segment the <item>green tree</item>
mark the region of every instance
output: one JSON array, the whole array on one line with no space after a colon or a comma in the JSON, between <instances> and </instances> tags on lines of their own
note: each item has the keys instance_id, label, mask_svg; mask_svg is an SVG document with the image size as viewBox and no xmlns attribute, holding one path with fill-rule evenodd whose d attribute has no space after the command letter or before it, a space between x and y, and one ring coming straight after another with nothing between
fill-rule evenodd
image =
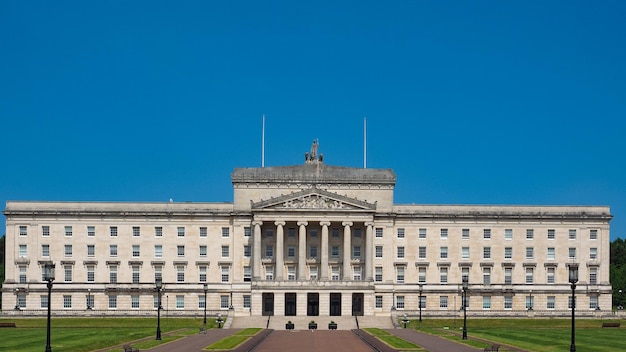
<instances>
[{"instance_id":1,"label":"green tree","mask_svg":"<svg viewBox=\"0 0 626 352\"><path fill-rule=\"evenodd\" d=\"M5 277L5 235L4 235L0 237L0 290L1 290ZM0 307L2 307L2 295L0 295Z\"/></svg>"},{"instance_id":2,"label":"green tree","mask_svg":"<svg viewBox=\"0 0 626 352\"><path fill-rule=\"evenodd\" d=\"M613 300L614 306L626 306L626 241L620 238L619 238L611 243L610 250L610 279L613 289Z\"/></svg>"}]
</instances>

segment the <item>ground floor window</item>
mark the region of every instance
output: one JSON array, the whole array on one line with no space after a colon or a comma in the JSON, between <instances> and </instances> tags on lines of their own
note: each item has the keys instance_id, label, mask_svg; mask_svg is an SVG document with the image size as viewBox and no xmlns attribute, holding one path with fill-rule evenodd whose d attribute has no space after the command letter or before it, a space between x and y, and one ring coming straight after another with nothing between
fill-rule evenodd
<instances>
[{"instance_id":1,"label":"ground floor window","mask_svg":"<svg viewBox=\"0 0 626 352\"><path fill-rule=\"evenodd\" d=\"M198 297L198 308L200 309L204 309L206 306L206 299L204 295L202 295Z\"/></svg>"},{"instance_id":2,"label":"ground floor window","mask_svg":"<svg viewBox=\"0 0 626 352\"><path fill-rule=\"evenodd\" d=\"M25 309L26 307L26 295L24 294L18 294L17 299L17 306L21 309Z\"/></svg>"},{"instance_id":3,"label":"ground floor window","mask_svg":"<svg viewBox=\"0 0 626 352\"><path fill-rule=\"evenodd\" d=\"M40 308L46 308L47 310L48 302L48 296L46 295L41 295L40 298Z\"/></svg>"},{"instance_id":4,"label":"ground floor window","mask_svg":"<svg viewBox=\"0 0 626 352\"><path fill-rule=\"evenodd\" d=\"M117 307L117 296L115 295L109 295L108 298L108 308L111 309L116 309Z\"/></svg>"},{"instance_id":5,"label":"ground floor window","mask_svg":"<svg viewBox=\"0 0 626 352\"><path fill-rule=\"evenodd\" d=\"M439 308L443 310L447 310L448 308L448 296L440 296Z\"/></svg>"},{"instance_id":6,"label":"ground floor window","mask_svg":"<svg viewBox=\"0 0 626 352\"><path fill-rule=\"evenodd\" d=\"M383 308L383 297L381 295L377 295L376 297L375 295L375 307L378 308Z\"/></svg>"},{"instance_id":7,"label":"ground floor window","mask_svg":"<svg viewBox=\"0 0 626 352\"><path fill-rule=\"evenodd\" d=\"M139 309L140 305L139 295L132 295L131 298L131 309Z\"/></svg>"},{"instance_id":8,"label":"ground floor window","mask_svg":"<svg viewBox=\"0 0 626 352\"><path fill-rule=\"evenodd\" d=\"M229 296L227 295L224 295L220 296L220 308L223 309L228 309L229 307Z\"/></svg>"},{"instance_id":9,"label":"ground floor window","mask_svg":"<svg viewBox=\"0 0 626 352\"><path fill-rule=\"evenodd\" d=\"M592 295L588 298L590 298L589 303L589 309L594 309L592 310L599 309L598 300L598 296L596 295Z\"/></svg>"},{"instance_id":10,"label":"ground floor window","mask_svg":"<svg viewBox=\"0 0 626 352\"><path fill-rule=\"evenodd\" d=\"M483 296L483 309L491 309L491 296Z\"/></svg>"},{"instance_id":11,"label":"ground floor window","mask_svg":"<svg viewBox=\"0 0 626 352\"><path fill-rule=\"evenodd\" d=\"M397 296L396 299L396 308L399 309L404 309L405 307L405 296Z\"/></svg>"},{"instance_id":12,"label":"ground floor window","mask_svg":"<svg viewBox=\"0 0 626 352\"><path fill-rule=\"evenodd\" d=\"M66 309L71 309L72 307L72 296L70 295L64 295L63 298L63 308Z\"/></svg>"},{"instance_id":13,"label":"ground floor window","mask_svg":"<svg viewBox=\"0 0 626 352\"><path fill-rule=\"evenodd\" d=\"M176 309L184 309L185 307L184 295L177 295L176 298Z\"/></svg>"},{"instance_id":14,"label":"ground floor window","mask_svg":"<svg viewBox=\"0 0 626 352\"><path fill-rule=\"evenodd\" d=\"M504 309L512 309L512 305L513 305L512 301L513 297L509 295L505 296L504 297Z\"/></svg>"},{"instance_id":15,"label":"ground floor window","mask_svg":"<svg viewBox=\"0 0 626 352\"><path fill-rule=\"evenodd\" d=\"M547 303L546 308L551 310L555 309L555 300L556 302L555 296L547 296Z\"/></svg>"},{"instance_id":16,"label":"ground floor window","mask_svg":"<svg viewBox=\"0 0 626 352\"><path fill-rule=\"evenodd\" d=\"M251 296L249 295L243 295L243 308L251 308Z\"/></svg>"}]
</instances>

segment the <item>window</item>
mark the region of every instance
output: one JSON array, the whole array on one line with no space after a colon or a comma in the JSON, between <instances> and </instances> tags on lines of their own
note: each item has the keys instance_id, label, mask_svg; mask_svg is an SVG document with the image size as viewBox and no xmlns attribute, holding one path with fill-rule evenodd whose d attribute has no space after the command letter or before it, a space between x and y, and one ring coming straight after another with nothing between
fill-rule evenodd
<instances>
[{"instance_id":1,"label":"window","mask_svg":"<svg viewBox=\"0 0 626 352\"><path fill-rule=\"evenodd\" d=\"M589 309L596 310L594 309L599 309L598 302L598 296L596 295L590 295L589 298Z\"/></svg>"},{"instance_id":2,"label":"window","mask_svg":"<svg viewBox=\"0 0 626 352\"><path fill-rule=\"evenodd\" d=\"M378 238L382 238L383 236L383 228L378 227L376 228L375 229L375 237Z\"/></svg>"},{"instance_id":3,"label":"window","mask_svg":"<svg viewBox=\"0 0 626 352\"><path fill-rule=\"evenodd\" d=\"M397 266L396 269L396 281L399 283L404 283L405 277L405 267L403 266Z\"/></svg>"},{"instance_id":4,"label":"window","mask_svg":"<svg viewBox=\"0 0 626 352\"><path fill-rule=\"evenodd\" d=\"M87 245L87 256L90 257L95 257L95 245L91 244L93 245Z\"/></svg>"},{"instance_id":5,"label":"window","mask_svg":"<svg viewBox=\"0 0 626 352\"><path fill-rule=\"evenodd\" d=\"M531 291L530 295L525 297L525 309L529 310L533 310L534 304L534 297L532 297L532 293Z\"/></svg>"},{"instance_id":6,"label":"window","mask_svg":"<svg viewBox=\"0 0 626 352\"><path fill-rule=\"evenodd\" d=\"M72 307L72 296L70 295L63 295L63 308L66 309L71 309Z\"/></svg>"},{"instance_id":7,"label":"window","mask_svg":"<svg viewBox=\"0 0 626 352\"><path fill-rule=\"evenodd\" d=\"M243 253L244 257L251 257L251 246L249 245L244 245Z\"/></svg>"},{"instance_id":8,"label":"window","mask_svg":"<svg viewBox=\"0 0 626 352\"><path fill-rule=\"evenodd\" d=\"M220 308L223 309L228 309L229 307L229 296L227 295L221 295L220 298Z\"/></svg>"},{"instance_id":9,"label":"window","mask_svg":"<svg viewBox=\"0 0 626 352\"><path fill-rule=\"evenodd\" d=\"M19 283L23 284L27 283L27 277L26 270L27 272L27 267L23 265L20 265L19 268Z\"/></svg>"},{"instance_id":10,"label":"window","mask_svg":"<svg viewBox=\"0 0 626 352\"><path fill-rule=\"evenodd\" d=\"M598 230L596 229L591 229L590 232L590 240L597 240L598 234Z\"/></svg>"},{"instance_id":11,"label":"window","mask_svg":"<svg viewBox=\"0 0 626 352\"><path fill-rule=\"evenodd\" d=\"M88 226L87 229L87 236L90 237L95 237L95 226Z\"/></svg>"},{"instance_id":12,"label":"window","mask_svg":"<svg viewBox=\"0 0 626 352\"><path fill-rule=\"evenodd\" d=\"M289 258L293 258L295 257L296 247L294 246L288 246L287 249L287 257Z\"/></svg>"},{"instance_id":13,"label":"window","mask_svg":"<svg viewBox=\"0 0 626 352\"><path fill-rule=\"evenodd\" d=\"M250 227L244 227L244 237L251 237L252 232Z\"/></svg>"},{"instance_id":14,"label":"window","mask_svg":"<svg viewBox=\"0 0 626 352\"><path fill-rule=\"evenodd\" d=\"M439 272L440 270L440 283L444 284L448 282L448 267L440 267Z\"/></svg>"},{"instance_id":15,"label":"window","mask_svg":"<svg viewBox=\"0 0 626 352\"><path fill-rule=\"evenodd\" d=\"M569 239L571 240L575 240L576 238L576 230L574 229L570 229L569 232Z\"/></svg>"},{"instance_id":16,"label":"window","mask_svg":"<svg viewBox=\"0 0 626 352\"><path fill-rule=\"evenodd\" d=\"M95 283L95 266L93 265L87 265L87 282L93 283L94 281Z\"/></svg>"},{"instance_id":17,"label":"window","mask_svg":"<svg viewBox=\"0 0 626 352\"><path fill-rule=\"evenodd\" d=\"M111 265L109 268L109 280L111 284L113 284L117 283L117 265Z\"/></svg>"},{"instance_id":18,"label":"window","mask_svg":"<svg viewBox=\"0 0 626 352\"><path fill-rule=\"evenodd\" d=\"M25 244L20 244L19 247L19 256L22 257L26 257L27 255L27 245ZM70 255L71 257L71 254Z\"/></svg>"},{"instance_id":19,"label":"window","mask_svg":"<svg viewBox=\"0 0 626 352\"><path fill-rule=\"evenodd\" d=\"M426 248L428 248L424 246L420 246L418 249L418 258L421 259L426 259Z\"/></svg>"},{"instance_id":20,"label":"window","mask_svg":"<svg viewBox=\"0 0 626 352\"><path fill-rule=\"evenodd\" d=\"M108 306L109 309L116 309L117 307L117 295L109 295Z\"/></svg>"},{"instance_id":21,"label":"window","mask_svg":"<svg viewBox=\"0 0 626 352\"><path fill-rule=\"evenodd\" d=\"M185 307L184 295L176 295L176 309L184 309Z\"/></svg>"},{"instance_id":22,"label":"window","mask_svg":"<svg viewBox=\"0 0 626 352\"><path fill-rule=\"evenodd\" d=\"M353 246L353 258L360 258L361 256L361 246Z\"/></svg>"},{"instance_id":23,"label":"window","mask_svg":"<svg viewBox=\"0 0 626 352\"><path fill-rule=\"evenodd\" d=\"M526 238L527 240L531 240L534 239L534 230L532 229L527 229L526 232Z\"/></svg>"},{"instance_id":24,"label":"window","mask_svg":"<svg viewBox=\"0 0 626 352\"><path fill-rule=\"evenodd\" d=\"M337 258L339 255L339 246L331 246L331 257Z\"/></svg>"},{"instance_id":25,"label":"window","mask_svg":"<svg viewBox=\"0 0 626 352\"><path fill-rule=\"evenodd\" d=\"M333 238L339 238L339 229L337 228L332 228L331 233Z\"/></svg>"},{"instance_id":26,"label":"window","mask_svg":"<svg viewBox=\"0 0 626 352\"><path fill-rule=\"evenodd\" d=\"M361 234L362 230L361 228L355 228L353 234L355 238L361 238Z\"/></svg>"},{"instance_id":27,"label":"window","mask_svg":"<svg viewBox=\"0 0 626 352\"><path fill-rule=\"evenodd\" d=\"M491 229L484 229L483 232L483 238L486 239L491 239Z\"/></svg>"},{"instance_id":28,"label":"window","mask_svg":"<svg viewBox=\"0 0 626 352\"><path fill-rule=\"evenodd\" d=\"M440 248L440 259L447 259L448 257L448 247L444 246L443 246L441 247Z\"/></svg>"},{"instance_id":29,"label":"window","mask_svg":"<svg viewBox=\"0 0 626 352\"><path fill-rule=\"evenodd\" d=\"M295 238L296 230L296 228L290 227L287 231L288 237Z\"/></svg>"},{"instance_id":30,"label":"window","mask_svg":"<svg viewBox=\"0 0 626 352\"><path fill-rule=\"evenodd\" d=\"M568 296L568 309L572 309L573 298L572 296Z\"/></svg>"},{"instance_id":31,"label":"window","mask_svg":"<svg viewBox=\"0 0 626 352\"><path fill-rule=\"evenodd\" d=\"M27 226L19 226L19 235L20 237L24 237L27 236Z\"/></svg>"},{"instance_id":32,"label":"window","mask_svg":"<svg viewBox=\"0 0 626 352\"><path fill-rule=\"evenodd\" d=\"M355 266L353 269L353 280L356 281L361 281L362 279L362 267L360 266Z\"/></svg>"},{"instance_id":33,"label":"window","mask_svg":"<svg viewBox=\"0 0 626 352\"><path fill-rule=\"evenodd\" d=\"M73 277L72 273L73 274L72 266L70 265L64 265L64 282L72 282Z\"/></svg>"},{"instance_id":34,"label":"window","mask_svg":"<svg viewBox=\"0 0 626 352\"><path fill-rule=\"evenodd\" d=\"M207 282L207 267L206 265L202 265L198 267L199 273L199 282Z\"/></svg>"},{"instance_id":35,"label":"window","mask_svg":"<svg viewBox=\"0 0 626 352\"><path fill-rule=\"evenodd\" d=\"M177 227L177 237L185 237L185 227Z\"/></svg>"},{"instance_id":36,"label":"window","mask_svg":"<svg viewBox=\"0 0 626 352\"><path fill-rule=\"evenodd\" d=\"M505 240L512 240L513 236L513 230L511 229L505 229L504 236Z\"/></svg>"},{"instance_id":37,"label":"window","mask_svg":"<svg viewBox=\"0 0 626 352\"><path fill-rule=\"evenodd\" d=\"M139 309L140 306L139 297L138 295L131 295L131 309Z\"/></svg>"},{"instance_id":38,"label":"window","mask_svg":"<svg viewBox=\"0 0 626 352\"><path fill-rule=\"evenodd\" d=\"M590 249L590 260L596 260L597 258L597 248L593 247L591 248Z\"/></svg>"},{"instance_id":39,"label":"window","mask_svg":"<svg viewBox=\"0 0 626 352\"><path fill-rule=\"evenodd\" d=\"M113 237L117 237L118 233L118 228L115 226L111 226L110 229L110 236Z\"/></svg>"},{"instance_id":40,"label":"window","mask_svg":"<svg viewBox=\"0 0 626 352\"><path fill-rule=\"evenodd\" d=\"M340 280L340 270L339 266L334 266L336 265L332 266L331 267L331 279L332 281L336 281Z\"/></svg>"},{"instance_id":41,"label":"window","mask_svg":"<svg viewBox=\"0 0 626 352\"><path fill-rule=\"evenodd\" d=\"M470 248L468 247L462 247L461 250L461 258L464 259L469 259L469 252Z\"/></svg>"},{"instance_id":42,"label":"window","mask_svg":"<svg viewBox=\"0 0 626 352\"><path fill-rule=\"evenodd\" d=\"M157 294L153 295L153 307L154 309L158 309L159 307L159 298Z\"/></svg>"},{"instance_id":43,"label":"window","mask_svg":"<svg viewBox=\"0 0 626 352\"><path fill-rule=\"evenodd\" d=\"M230 236L229 229L228 227L222 227L221 231L222 233L222 237L226 238Z\"/></svg>"},{"instance_id":44,"label":"window","mask_svg":"<svg viewBox=\"0 0 626 352\"><path fill-rule=\"evenodd\" d=\"M465 240L469 240L470 238L470 229L462 229L462 239ZM446 298L447 300L447 295Z\"/></svg>"},{"instance_id":45,"label":"window","mask_svg":"<svg viewBox=\"0 0 626 352\"><path fill-rule=\"evenodd\" d=\"M309 257L312 258L317 258L318 255L317 246L310 246L309 251Z\"/></svg>"},{"instance_id":46,"label":"window","mask_svg":"<svg viewBox=\"0 0 626 352\"><path fill-rule=\"evenodd\" d=\"M135 257L140 257L140 245L132 245L132 256Z\"/></svg>"},{"instance_id":47,"label":"window","mask_svg":"<svg viewBox=\"0 0 626 352\"><path fill-rule=\"evenodd\" d=\"M440 296L439 299L439 308L442 310L447 310L448 308L448 296Z\"/></svg>"},{"instance_id":48,"label":"window","mask_svg":"<svg viewBox=\"0 0 626 352\"><path fill-rule=\"evenodd\" d=\"M309 269L309 279L313 280L317 280L318 274L318 267L316 266L311 266Z\"/></svg>"},{"instance_id":49,"label":"window","mask_svg":"<svg viewBox=\"0 0 626 352\"><path fill-rule=\"evenodd\" d=\"M65 245L64 248L64 253L65 257L71 257L72 255L73 249L72 245Z\"/></svg>"},{"instance_id":50,"label":"window","mask_svg":"<svg viewBox=\"0 0 626 352\"><path fill-rule=\"evenodd\" d=\"M527 267L525 270L525 280L526 284L533 284L534 280L534 268L530 267Z\"/></svg>"},{"instance_id":51,"label":"window","mask_svg":"<svg viewBox=\"0 0 626 352\"><path fill-rule=\"evenodd\" d=\"M382 295L379 295L375 296L375 308L381 309L382 307L383 309L383 297Z\"/></svg>"},{"instance_id":52,"label":"window","mask_svg":"<svg viewBox=\"0 0 626 352\"><path fill-rule=\"evenodd\" d=\"M589 283L592 285L597 285L597 275L598 269L595 267L590 267L589 270Z\"/></svg>"},{"instance_id":53,"label":"window","mask_svg":"<svg viewBox=\"0 0 626 352\"><path fill-rule=\"evenodd\" d=\"M250 266L244 266L243 269L243 281L246 282L250 282L252 277L252 271Z\"/></svg>"},{"instance_id":54,"label":"window","mask_svg":"<svg viewBox=\"0 0 626 352\"><path fill-rule=\"evenodd\" d=\"M86 306L89 308L93 309L94 307L95 300L93 295L89 294L86 297Z\"/></svg>"},{"instance_id":55,"label":"window","mask_svg":"<svg viewBox=\"0 0 626 352\"><path fill-rule=\"evenodd\" d=\"M396 296L396 308L401 310L405 308L405 296Z\"/></svg>"},{"instance_id":56,"label":"window","mask_svg":"<svg viewBox=\"0 0 626 352\"><path fill-rule=\"evenodd\" d=\"M47 237L50 235L50 227L48 226L42 226L42 236ZM47 309L47 306L46 307Z\"/></svg>"},{"instance_id":57,"label":"window","mask_svg":"<svg viewBox=\"0 0 626 352\"><path fill-rule=\"evenodd\" d=\"M251 308L251 295L243 295L243 308Z\"/></svg>"},{"instance_id":58,"label":"window","mask_svg":"<svg viewBox=\"0 0 626 352\"><path fill-rule=\"evenodd\" d=\"M202 295L198 296L198 308L200 309L204 309L206 306L206 297Z\"/></svg>"},{"instance_id":59,"label":"window","mask_svg":"<svg viewBox=\"0 0 626 352\"><path fill-rule=\"evenodd\" d=\"M273 267L272 265L269 265L265 266L265 279L268 280L273 280L274 276L273 274L274 272ZM313 270L313 268L315 268L315 272L317 273L317 267L312 267L311 268L311 273Z\"/></svg>"},{"instance_id":60,"label":"window","mask_svg":"<svg viewBox=\"0 0 626 352\"><path fill-rule=\"evenodd\" d=\"M534 257L534 247L526 247L526 259L533 259Z\"/></svg>"},{"instance_id":61,"label":"window","mask_svg":"<svg viewBox=\"0 0 626 352\"><path fill-rule=\"evenodd\" d=\"M161 258L163 254L163 246L161 245L155 245L154 248L154 254L156 258Z\"/></svg>"},{"instance_id":62,"label":"window","mask_svg":"<svg viewBox=\"0 0 626 352\"><path fill-rule=\"evenodd\" d=\"M555 309L555 303L556 299L555 296L547 296L547 301L546 308L551 310Z\"/></svg>"},{"instance_id":63,"label":"window","mask_svg":"<svg viewBox=\"0 0 626 352\"><path fill-rule=\"evenodd\" d=\"M490 285L491 283L491 267L483 267L483 284L486 285Z\"/></svg>"},{"instance_id":64,"label":"window","mask_svg":"<svg viewBox=\"0 0 626 352\"><path fill-rule=\"evenodd\" d=\"M427 235L427 229L425 228L420 228L418 231L418 238L422 239L426 239Z\"/></svg>"},{"instance_id":65,"label":"window","mask_svg":"<svg viewBox=\"0 0 626 352\"><path fill-rule=\"evenodd\" d=\"M230 280L230 266L226 265L222 265L221 268L221 282L229 282Z\"/></svg>"},{"instance_id":66,"label":"window","mask_svg":"<svg viewBox=\"0 0 626 352\"><path fill-rule=\"evenodd\" d=\"M200 227L199 230L199 237L207 237L208 231L207 232L207 227Z\"/></svg>"},{"instance_id":67,"label":"window","mask_svg":"<svg viewBox=\"0 0 626 352\"><path fill-rule=\"evenodd\" d=\"M64 232L66 237L71 237L73 233L72 228L72 226L65 226L64 228Z\"/></svg>"},{"instance_id":68,"label":"window","mask_svg":"<svg viewBox=\"0 0 626 352\"><path fill-rule=\"evenodd\" d=\"M177 282L181 283L185 281L185 266L183 265L179 265L175 268L177 268Z\"/></svg>"},{"instance_id":69,"label":"window","mask_svg":"<svg viewBox=\"0 0 626 352\"><path fill-rule=\"evenodd\" d=\"M505 247L504 252L504 258L509 260L512 259L512 247Z\"/></svg>"},{"instance_id":70,"label":"window","mask_svg":"<svg viewBox=\"0 0 626 352\"><path fill-rule=\"evenodd\" d=\"M419 267L418 270L418 282L421 283L425 283L426 281L426 267Z\"/></svg>"},{"instance_id":71,"label":"window","mask_svg":"<svg viewBox=\"0 0 626 352\"><path fill-rule=\"evenodd\" d=\"M155 228L155 237L162 237L163 235L163 231L162 227L158 226L156 227Z\"/></svg>"},{"instance_id":72,"label":"window","mask_svg":"<svg viewBox=\"0 0 626 352\"><path fill-rule=\"evenodd\" d=\"M110 245L110 256L113 257L117 257L118 253L118 250L117 245Z\"/></svg>"},{"instance_id":73,"label":"window","mask_svg":"<svg viewBox=\"0 0 626 352\"><path fill-rule=\"evenodd\" d=\"M440 229L440 238L443 239L447 239L448 237L448 229L447 229L443 228L445 229Z\"/></svg>"},{"instance_id":74,"label":"window","mask_svg":"<svg viewBox=\"0 0 626 352\"><path fill-rule=\"evenodd\" d=\"M199 256L202 258L206 258L207 256L207 246L205 245L200 245L199 248Z\"/></svg>"},{"instance_id":75,"label":"window","mask_svg":"<svg viewBox=\"0 0 626 352\"><path fill-rule=\"evenodd\" d=\"M266 237L273 237L273 229L266 229ZM317 234L316 230L311 230L312 233L315 232L315 236L317 236Z\"/></svg>"},{"instance_id":76,"label":"window","mask_svg":"<svg viewBox=\"0 0 626 352\"><path fill-rule=\"evenodd\" d=\"M505 267L504 269L504 273L505 285L511 285L512 283L512 268L508 267Z\"/></svg>"},{"instance_id":77,"label":"window","mask_svg":"<svg viewBox=\"0 0 626 352\"><path fill-rule=\"evenodd\" d=\"M483 259L491 259L491 248L489 247L484 247L483 250Z\"/></svg>"},{"instance_id":78,"label":"window","mask_svg":"<svg viewBox=\"0 0 626 352\"><path fill-rule=\"evenodd\" d=\"M464 278L468 280L469 280L469 267L461 267L461 279L463 280Z\"/></svg>"},{"instance_id":79,"label":"window","mask_svg":"<svg viewBox=\"0 0 626 352\"><path fill-rule=\"evenodd\" d=\"M376 246L375 249L375 257L378 258L382 258L383 256L383 246Z\"/></svg>"},{"instance_id":80,"label":"window","mask_svg":"<svg viewBox=\"0 0 626 352\"><path fill-rule=\"evenodd\" d=\"M576 248L572 247L571 247L568 249L568 253L569 259L576 259Z\"/></svg>"},{"instance_id":81,"label":"window","mask_svg":"<svg viewBox=\"0 0 626 352\"><path fill-rule=\"evenodd\" d=\"M140 227L136 226L135 225L132 229L132 236L135 237L140 237Z\"/></svg>"},{"instance_id":82,"label":"window","mask_svg":"<svg viewBox=\"0 0 626 352\"><path fill-rule=\"evenodd\" d=\"M317 237L317 230L315 229L311 229L310 232L310 237Z\"/></svg>"},{"instance_id":83,"label":"window","mask_svg":"<svg viewBox=\"0 0 626 352\"><path fill-rule=\"evenodd\" d=\"M405 238L405 229L403 228L398 228L397 231L397 238Z\"/></svg>"},{"instance_id":84,"label":"window","mask_svg":"<svg viewBox=\"0 0 626 352\"><path fill-rule=\"evenodd\" d=\"M512 299L513 297L509 295L505 295L504 298L504 309L512 309L513 304L512 303Z\"/></svg>"},{"instance_id":85,"label":"window","mask_svg":"<svg viewBox=\"0 0 626 352\"><path fill-rule=\"evenodd\" d=\"M274 256L273 245L266 245L265 252L265 257L270 258L272 258Z\"/></svg>"},{"instance_id":86,"label":"window","mask_svg":"<svg viewBox=\"0 0 626 352\"><path fill-rule=\"evenodd\" d=\"M162 279L162 266L160 265L155 265L154 268L154 279L155 281L159 279L163 280Z\"/></svg>"},{"instance_id":87,"label":"window","mask_svg":"<svg viewBox=\"0 0 626 352\"><path fill-rule=\"evenodd\" d=\"M183 245L177 245L177 256L180 257L184 257L185 255L185 246Z\"/></svg>"},{"instance_id":88,"label":"window","mask_svg":"<svg viewBox=\"0 0 626 352\"><path fill-rule=\"evenodd\" d=\"M547 267L546 270L546 280L548 284L554 284L555 282L555 268L553 267Z\"/></svg>"},{"instance_id":89,"label":"window","mask_svg":"<svg viewBox=\"0 0 626 352\"><path fill-rule=\"evenodd\" d=\"M483 296L483 309L487 309L485 310L491 309L491 296Z\"/></svg>"},{"instance_id":90,"label":"window","mask_svg":"<svg viewBox=\"0 0 626 352\"><path fill-rule=\"evenodd\" d=\"M399 259L403 259L405 256L405 248L404 246L401 246L397 247L397 258Z\"/></svg>"},{"instance_id":91,"label":"window","mask_svg":"<svg viewBox=\"0 0 626 352\"><path fill-rule=\"evenodd\" d=\"M42 256L45 257L49 257L50 255L50 246L47 244L43 244L42 247Z\"/></svg>"},{"instance_id":92,"label":"window","mask_svg":"<svg viewBox=\"0 0 626 352\"><path fill-rule=\"evenodd\" d=\"M550 240L554 240L555 238L555 230L553 229L548 229L547 232L547 239Z\"/></svg>"},{"instance_id":93,"label":"window","mask_svg":"<svg viewBox=\"0 0 626 352\"><path fill-rule=\"evenodd\" d=\"M291 265L287 267L287 280L290 281L295 281L296 279L296 267L292 265Z\"/></svg>"},{"instance_id":94,"label":"window","mask_svg":"<svg viewBox=\"0 0 626 352\"><path fill-rule=\"evenodd\" d=\"M140 269L139 265L133 265L132 268L132 282L133 284L137 284L140 283Z\"/></svg>"},{"instance_id":95,"label":"window","mask_svg":"<svg viewBox=\"0 0 626 352\"><path fill-rule=\"evenodd\" d=\"M555 258L555 248L553 247L548 247L547 250L547 259L550 260L554 260Z\"/></svg>"},{"instance_id":96,"label":"window","mask_svg":"<svg viewBox=\"0 0 626 352\"><path fill-rule=\"evenodd\" d=\"M40 298L40 308L47 308L48 306L48 296L46 295L41 295Z\"/></svg>"},{"instance_id":97,"label":"window","mask_svg":"<svg viewBox=\"0 0 626 352\"><path fill-rule=\"evenodd\" d=\"M381 267L375 267L375 281L378 282L382 282L383 280L383 268Z\"/></svg>"}]
</instances>

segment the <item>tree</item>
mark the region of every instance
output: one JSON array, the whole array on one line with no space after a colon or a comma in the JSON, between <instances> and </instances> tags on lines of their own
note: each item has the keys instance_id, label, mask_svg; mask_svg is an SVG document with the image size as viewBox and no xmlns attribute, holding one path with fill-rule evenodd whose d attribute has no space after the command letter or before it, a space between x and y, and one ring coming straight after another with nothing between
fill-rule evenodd
<instances>
[{"instance_id":1,"label":"tree","mask_svg":"<svg viewBox=\"0 0 626 352\"><path fill-rule=\"evenodd\" d=\"M613 302L614 306L626 306L626 241L620 238L618 238L610 244L610 279L613 289Z\"/></svg>"}]
</instances>

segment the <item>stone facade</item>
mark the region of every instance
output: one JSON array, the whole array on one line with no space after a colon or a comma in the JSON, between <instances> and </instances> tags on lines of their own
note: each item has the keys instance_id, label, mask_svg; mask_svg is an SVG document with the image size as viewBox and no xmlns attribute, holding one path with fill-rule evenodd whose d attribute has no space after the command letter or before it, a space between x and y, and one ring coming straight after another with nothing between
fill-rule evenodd
<instances>
[{"instance_id":1,"label":"stone facade","mask_svg":"<svg viewBox=\"0 0 626 352\"><path fill-rule=\"evenodd\" d=\"M234 203L23 202L10 200L6 206L6 279L2 291L3 314L46 314L47 288L42 279L42 266L48 262L57 265L51 304L57 314L82 315L89 311L105 314L153 314L156 308L155 277L161 276L164 284L163 307L173 314L199 315L206 308L212 311L224 310L236 315L388 315L393 311L417 312L421 289L422 312L432 315L458 314L461 303L461 282L463 274L469 277L469 310L485 315L548 314L567 311L571 294L567 264L579 263L580 272L577 287L577 310L591 312L611 309L611 287L609 277L610 208L603 206L488 206L466 205L397 205L393 203L396 176L392 170L350 168L325 165L321 156L310 154L303 165L280 167L236 168L232 175Z\"/></svg>"}]
</instances>

